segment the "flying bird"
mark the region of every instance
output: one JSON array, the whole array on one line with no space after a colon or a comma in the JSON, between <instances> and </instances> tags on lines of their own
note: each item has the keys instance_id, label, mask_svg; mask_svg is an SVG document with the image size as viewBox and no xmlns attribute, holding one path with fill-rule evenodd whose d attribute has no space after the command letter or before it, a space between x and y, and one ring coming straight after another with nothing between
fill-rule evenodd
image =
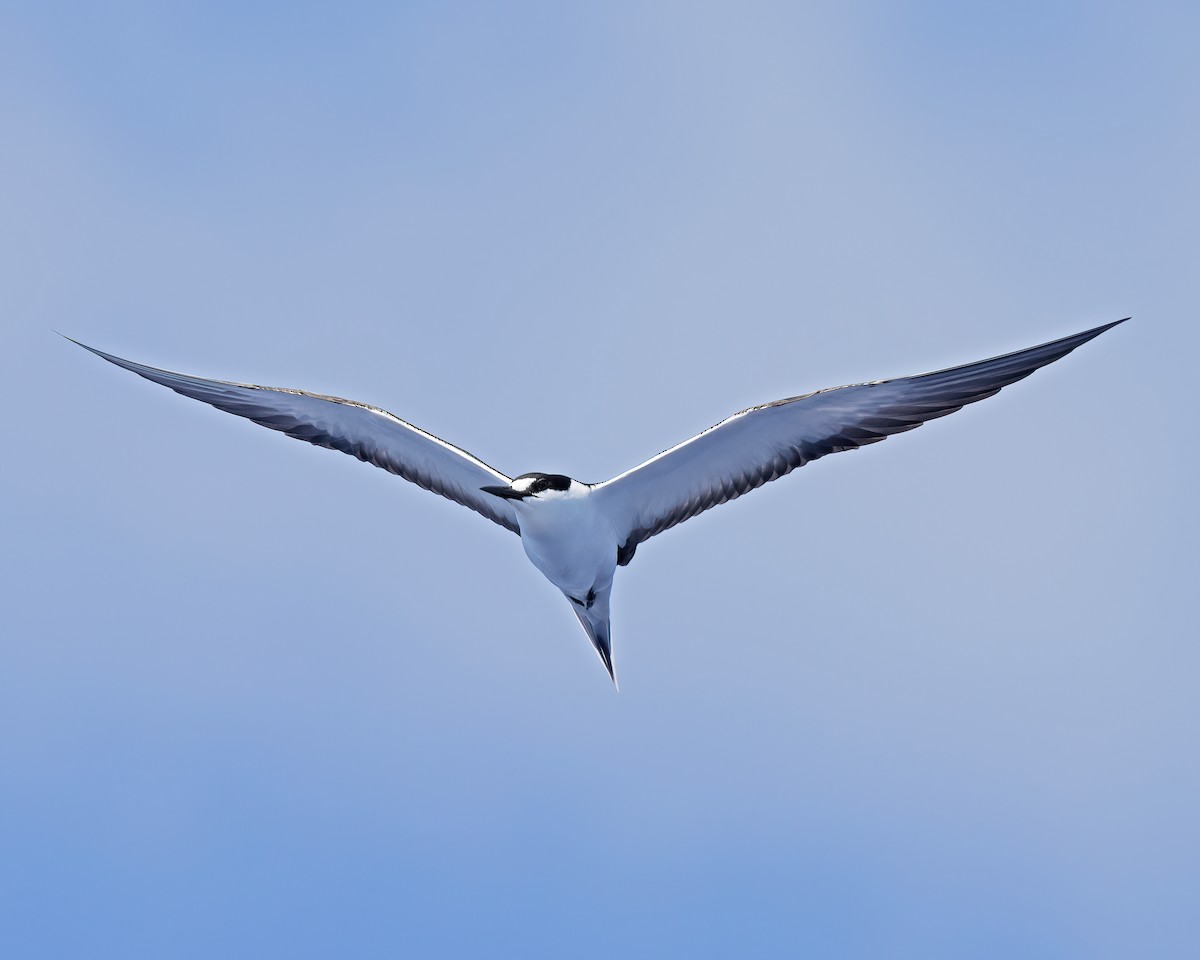
<instances>
[{"instance_id":1,"label":"flying bird","mask_svg":"<svg viewBox=\"0 0 1200 960\"><path fill-rule=\"evenodd\" d=\"M1123 321L1119 320L1059 340L990 359L925 374L825 389L748 408L610 480L592 485L557 473L529 472L510 478L463 450L383 410L364 403L299 390L267 387L189 376L129 361L72 340L96 355L178 393L310 443L350 454L473 510L519 536L527 556L542 574L563 593L615 686L609 607L615 568L628 565L642 542L708 509L734 499L815 459L880 441L989 397Z\"/></svg>"}]
</instances>

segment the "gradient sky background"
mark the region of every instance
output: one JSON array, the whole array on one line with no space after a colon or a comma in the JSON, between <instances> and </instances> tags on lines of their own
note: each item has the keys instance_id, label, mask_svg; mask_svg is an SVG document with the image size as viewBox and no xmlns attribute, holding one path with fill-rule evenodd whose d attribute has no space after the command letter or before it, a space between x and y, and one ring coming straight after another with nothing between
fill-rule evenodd
<instances>
[{"instance_id":1,"label":"gradient sky background","mask_svg":"<svg viewBox=\"0 0 1200 960\"><path fill-rule=\"evenodd\" d=\"M281 4L6 3L0 11L0 269L5 407L0 695L0 953L7 957L723 956L1088 958L1195 956L1200 895L1195 400L1200 70L1195 4L1039 3L998 4L540 3ZM53 328L115 353L190 373L333 393L382 405L514 474L537 468L600 481L747 405L835 384L925 371L1032 345L1130 314L1136 319L985 403L863 452L830 458L645 544L614 588L617 696L565 604L505 531L379 471L261 430L113 369L51 334Z\"/></svg>"}]
</instances>

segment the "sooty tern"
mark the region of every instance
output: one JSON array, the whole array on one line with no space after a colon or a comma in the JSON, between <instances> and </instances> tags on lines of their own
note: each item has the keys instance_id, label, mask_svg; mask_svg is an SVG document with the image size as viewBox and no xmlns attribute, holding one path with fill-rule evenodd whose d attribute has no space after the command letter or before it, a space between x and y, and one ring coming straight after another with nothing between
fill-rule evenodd
<instances>
[{"instance_id":1,"label":"sooty tern","mask_svg":"<svg viewBox=\"0 0 1200 960\"><path fill-rule=\"evenodd\" d=\"M188 376L136 363L78 344L94 354L176 392L310 443L350 454L468 507L520 536L527 557L563 593L614 683L610 626L610 593L616 567L629 564L639 543L710 508L733 499L826 454L856 449L918 426L990 396L1123 321L1118 321L1042 345L987 360L925 374L826 389L745 409L611 480L592 485L562 475L533 472L510 479L470 454L380 409L363 403L291 389L274 388Z\"/></svg>"}]
</instances>

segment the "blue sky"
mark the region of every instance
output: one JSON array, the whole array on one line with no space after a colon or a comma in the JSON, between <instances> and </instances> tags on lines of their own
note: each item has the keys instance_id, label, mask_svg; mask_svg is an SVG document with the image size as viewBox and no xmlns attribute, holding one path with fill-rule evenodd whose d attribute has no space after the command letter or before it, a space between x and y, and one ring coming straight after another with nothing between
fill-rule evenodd
<instances>
[{"instance_id":1,"label":"blue sky","mask_svg":"<svg viewBox=\"0 0 1200 960\"><path fill-rule=\"evenodd\" d=\"M19 957L629 956L1060 957L1193 956L1200 871L1195 539L1193 406L1197 238L1197 15L1189 4L355 4L129 4L7 4L0 14L0 297L9 454L2 485L0 720L0 951ZM856 454L829 458L645 544L613 590L616 696L565 605L504 531L379 471L271 434L109 368L53 335L52 328L127 357L202 375L316 390L379 404L513 474L538 469L603 480L748 404L862 379L909 374L1025 347L1130 314L1136 319L980 406Z\"/></svg>"}]
</instances>

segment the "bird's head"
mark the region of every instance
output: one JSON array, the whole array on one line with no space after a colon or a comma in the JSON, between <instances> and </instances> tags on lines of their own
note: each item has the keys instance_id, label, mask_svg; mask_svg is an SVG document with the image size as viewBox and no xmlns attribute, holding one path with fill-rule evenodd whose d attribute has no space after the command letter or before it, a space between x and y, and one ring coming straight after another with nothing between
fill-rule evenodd
<instances>
[{"instance_id":1,"label":"bird's head","mask_svg":"<svg viewBox=\"0 0 1200 960\"><path fill-rule=\"evenodd\" d=\"M501 498L517 500L547 500L561 498L584 489L585 485L564 475L534 472L524 474L515 478L507 485L488 486L481 487L482 491Z\"/></svg>"}]
</instances>

